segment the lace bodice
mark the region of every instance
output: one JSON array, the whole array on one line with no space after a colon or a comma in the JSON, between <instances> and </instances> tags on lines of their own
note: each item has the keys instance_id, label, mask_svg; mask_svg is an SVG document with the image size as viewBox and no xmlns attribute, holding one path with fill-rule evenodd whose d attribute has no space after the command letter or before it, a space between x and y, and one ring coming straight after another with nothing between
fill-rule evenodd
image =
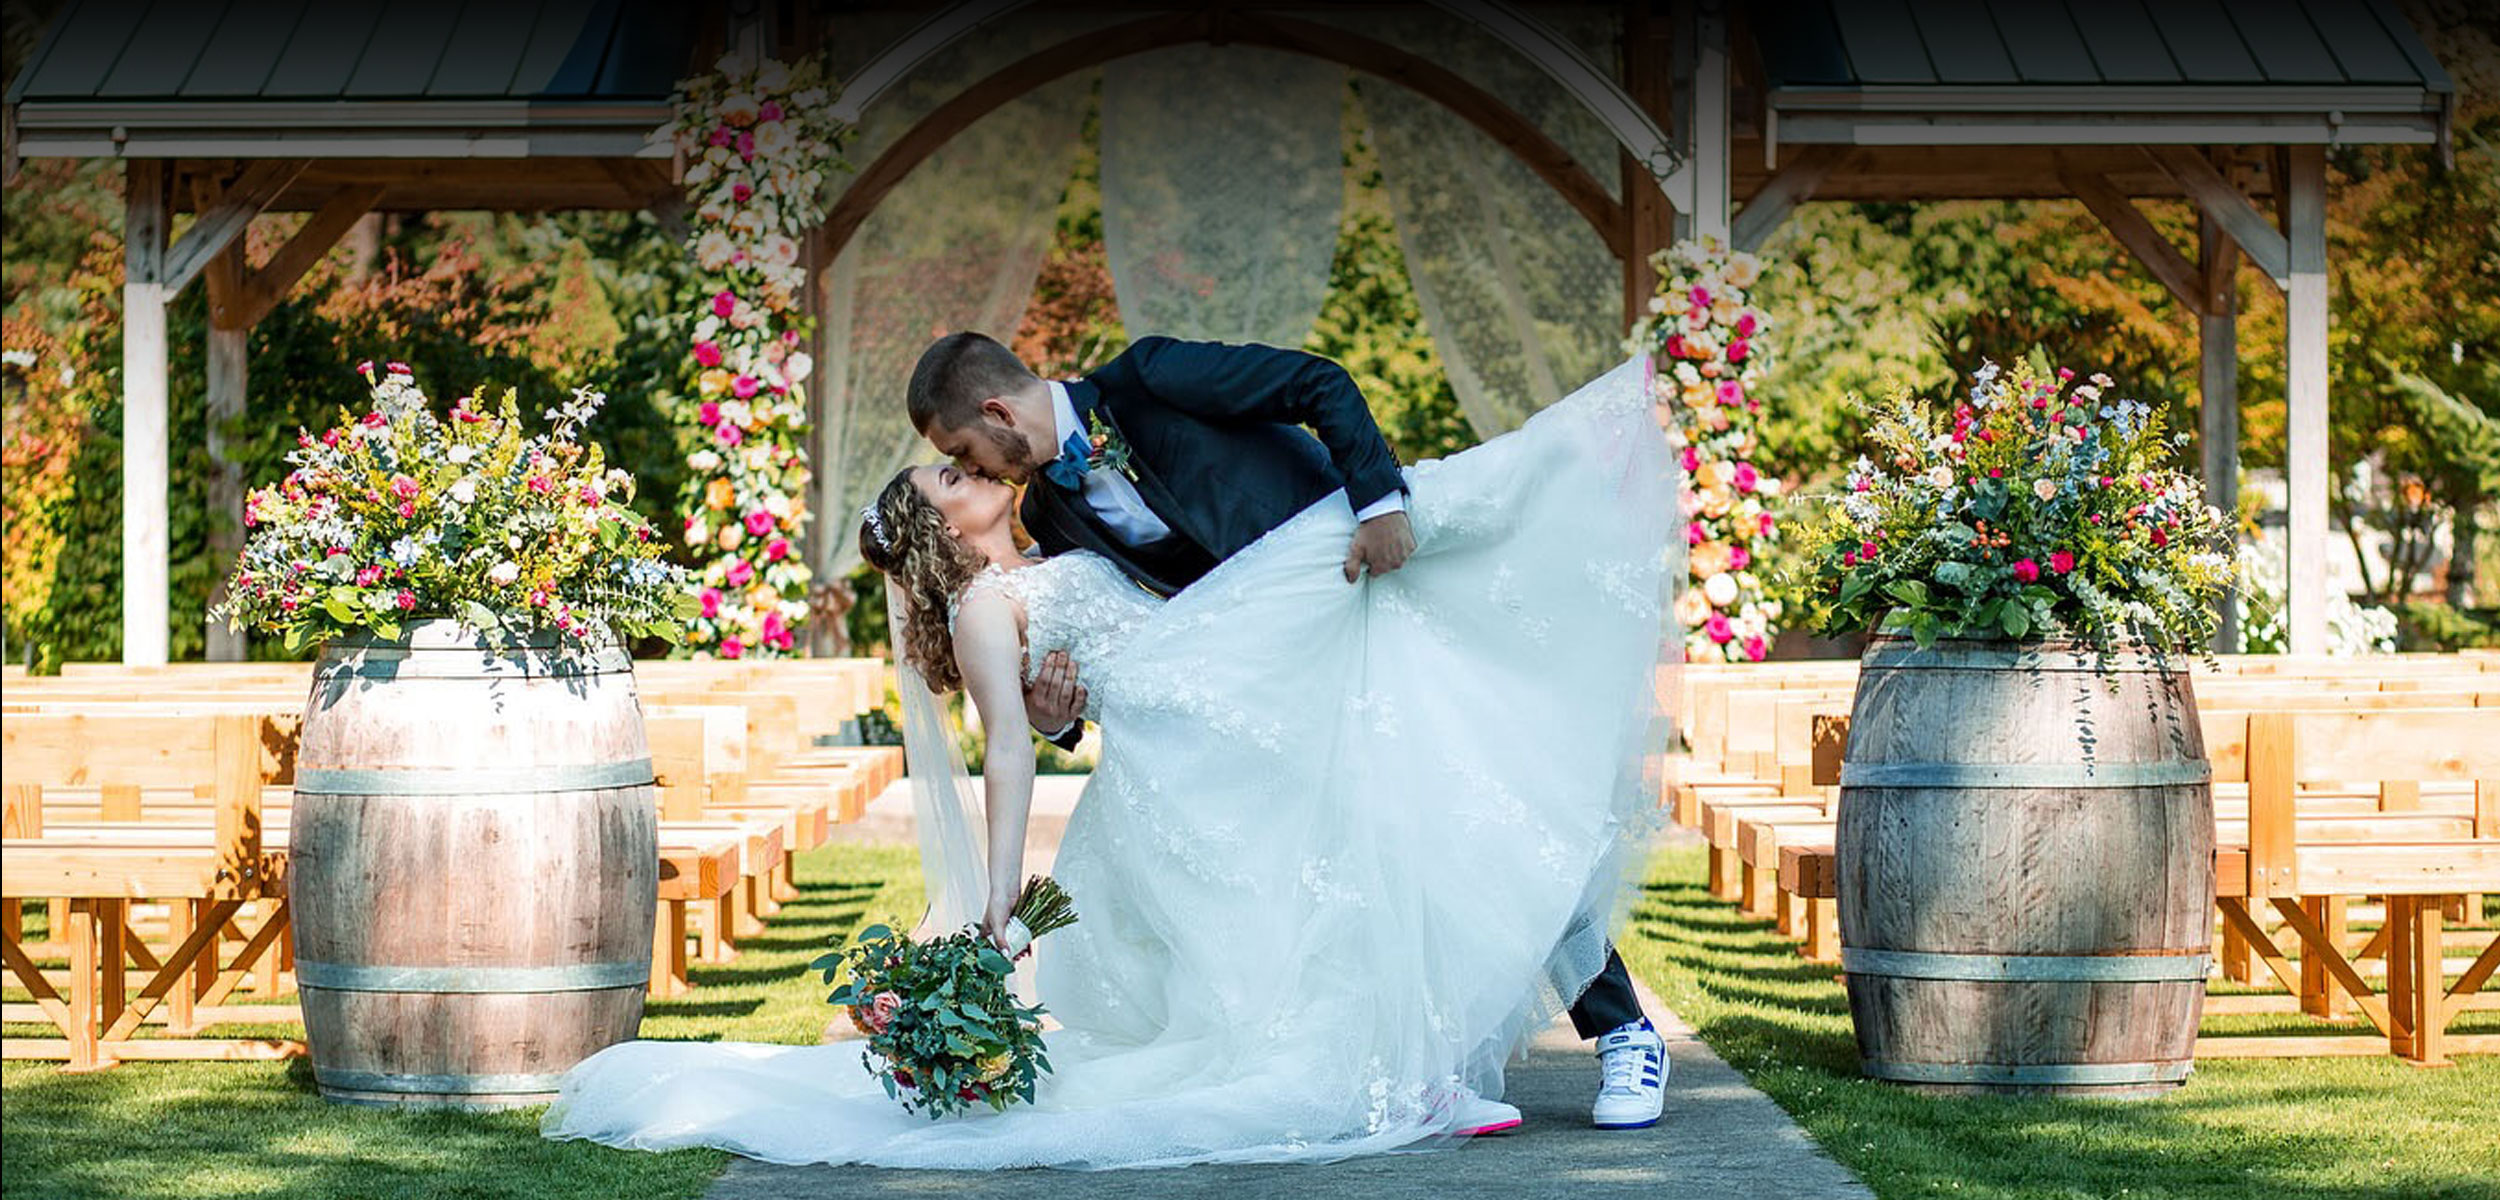
<instances>
[{"instance_id":1,"label":"lace bodice","mask_svg":"<svg viewBox=\"0 0 2500 1200\"><path fill-rule=\"evenodd\" d=\"M1079 669L1080 678L1099 678L1107 671L1126 635L1162 604L1101 555L1074 550L1013 571L990 567L974 578L949 611L950 628L964 598L984 589L1000 590L1021 602L1026 620L1027 669L1053 650L1064 650ZM1095 719L1099 702L1089 687L1087 719Z\"/></svg>"}]
</instances>

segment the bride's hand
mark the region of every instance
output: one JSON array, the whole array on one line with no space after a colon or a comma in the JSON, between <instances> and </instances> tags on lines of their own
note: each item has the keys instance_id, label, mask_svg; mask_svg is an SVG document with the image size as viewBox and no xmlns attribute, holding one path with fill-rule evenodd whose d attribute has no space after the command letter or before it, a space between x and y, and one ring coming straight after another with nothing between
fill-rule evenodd
<instances>
[{"instance_id":1,"label":"bride's hand","mask_svg":"<svg viewBox=\"0 0 2500 1200\"><path fill-rule=\"evenodd\" d=\"M1007 933L1015 898L1012 894L1004 897L992 897L981 923L981 930L993 947L1005 952L1008 948Z\"/></svg>"}]
</instances>

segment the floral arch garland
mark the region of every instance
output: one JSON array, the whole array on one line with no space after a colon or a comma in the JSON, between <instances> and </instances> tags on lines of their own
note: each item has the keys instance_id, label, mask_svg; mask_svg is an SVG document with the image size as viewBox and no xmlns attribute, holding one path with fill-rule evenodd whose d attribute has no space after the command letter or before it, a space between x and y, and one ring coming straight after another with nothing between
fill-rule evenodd
<instances>
[{"instance_id":1,"label":"floral arch garland","mask_svg":"<svg viewBox=\"0 0 2500 1200\"><path fill-rule=\"evenodd\" d=\"M696 394L676 413L689 474L681 496L682 536L701 564L693 576L701 613L689 622L687 643L698 654L734 658L791 654L807 611L811 574L794 543L809 518L806 381L815 366L805 349L815 321L804 309L809 272L800 247L826 214L825 185L847 128L829 115L831 94L820 65L731 57L683 84L672 132L691 209L689 247L703 282L687 348Z\"/></svg>"},{"instance_id":2,"label":"floral arch garland","mask_svg":"<svg viewBox=\"0 0 2500 1200\"><path fill-rule=\"evenodd\" d=\"M1629 338L1632 351L1652 356L1656 399L1671 407L1687 481L1684 498L1691 577L1675 606L1687 638L1687 661L1760 661L1767 657L1783 610L1760 574L1761 563L1778 542L1781 528L1771 509L1781 482L1754 466L1762 407L1758 390L1769 369L1762 342L1771 318L1750 302L1749 292L1760 280L1764 264L1753 254L1733 251L1716 237L1680 242L1653 257L1661 288Z\"/></svg>"}]
</instances>

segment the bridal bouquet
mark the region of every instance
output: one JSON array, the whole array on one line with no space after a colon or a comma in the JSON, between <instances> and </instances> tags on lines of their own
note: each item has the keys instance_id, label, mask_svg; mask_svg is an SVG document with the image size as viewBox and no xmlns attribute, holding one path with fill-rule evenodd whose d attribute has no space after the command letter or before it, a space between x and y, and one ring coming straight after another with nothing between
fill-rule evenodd
<instances>
[{"instance_id":1,"label":"bridal bouquet","mask_svg":"<svg viewBox=\"0 0 2500 1200\"><path fill-rule=\"evenodd\" d=\"M829 995L828 1002L848 1008L851 1021L870 1037L861 1061L909 1111L926 1111L933 1119L984 1104L993 1110L1033 1100L1039 1076L1050 1069L1040 1032L1041 1006L1021 1004L1010 987L1011 963L976 926L917 943L881 924L864 929L848 948L822 956L810 964L831 983L847 963L851 977ZM1009 942L1020 958L1032 939L1076 922L1071 901L1054 880L1038 876L1029 880L1012 911Z\"/></svg>"},{"instance_id":2,"label":"bridal bouquet","mask_svg":"<svg viewBox=\"0 0 2500 1200\"><path fill-rule=\"evenodd\" d=\"M302 432L286 478L249 494L243 520L250 533L216 617L283 635L289 648L352 632L397 639L406 623L429 618L454 618L484 633L547 629L577 644L645 634L674 641L693 605L682 570L663 560L665 544L628 505L632 476L606 466L598 447L577 441L578 431L605 399L587 388L545 415L553 427L539 434L525 433L513 391L490 406L481 389L436 415L406 365L366 363L359 368L371 389L372 407L317 436Z\"/></svg>"},{"instance_id":3,"label":"bridal bouquet","mask_svg":"<svg viewBox=\"0 0 2500 1200\"><path fill-rule=\"evenodd\" d=\"M1976 373L1967 395L1942 405L1923 404L1904 389L1870 412L1869 437L1881 457L1859 457L1837 496L1818 497L1803 533L1805 593L1827 633L1890 627L1908 632L1924 646L1941 637L2026 639L2061 634L2100 650L2136 640L2164 649L2203 645L2215 630L2214 601L2236 584L2230 520L2206 503L2199 479L2170 464L2187 437L2169 434L2158 409L2107 394L2113 382L2102 374L2077 383L2073 372L2034 361L2005 372L1991 362Z\"/></svg>"}]
</instances>

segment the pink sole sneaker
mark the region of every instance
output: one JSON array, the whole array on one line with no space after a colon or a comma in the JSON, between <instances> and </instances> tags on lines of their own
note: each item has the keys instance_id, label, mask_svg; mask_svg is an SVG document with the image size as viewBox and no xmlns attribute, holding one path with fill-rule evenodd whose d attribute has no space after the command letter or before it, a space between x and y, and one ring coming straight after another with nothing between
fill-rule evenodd
<instances>
[{"instance_id":1,"label":"pink sole sneaker","mask_svg":"<svg viewBox=\"0 0 2500 1200\"><path fill-rule=\"evenodd\" d=\"M1458 1137L1473 1137L1503 1134L1520 1127L1525 1123L1522 1119L1512 1119L1455 1131Z\"/></svg>"}]
</instances>

